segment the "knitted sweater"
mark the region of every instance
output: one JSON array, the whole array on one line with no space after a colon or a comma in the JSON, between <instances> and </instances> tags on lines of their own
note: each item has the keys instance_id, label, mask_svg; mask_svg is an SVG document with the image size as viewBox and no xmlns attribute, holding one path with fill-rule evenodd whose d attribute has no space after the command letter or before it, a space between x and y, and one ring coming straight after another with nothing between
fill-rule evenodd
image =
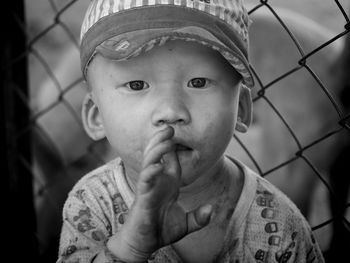
<instances>
[{"instance_id":1,"label":"knitted sweater","mask_svg":"<svg viewBox=\"0 0 350 263\"><path fill-rule=\"evenodd\" d=\"M280 191L269 182L238 161L231 159L234 163L240 167L244 175L244 183L241 195L228 225L221 251L216 257L215 262L320 262L324 262L320 249L314 238L309 225L295 205ZM72 189L65 203L63 211L63 223L60 240L59 257L57 263L80 263L92 262L98 253L105 248L105 244L109 237L116 233L125 221L128 209L132 205L134 196L126 180L123 162L118 158L102 166L84 176ZM153 254L148 262L175 263L183 262L171 245L160 249Z\"/></svg>"}]
</instances>

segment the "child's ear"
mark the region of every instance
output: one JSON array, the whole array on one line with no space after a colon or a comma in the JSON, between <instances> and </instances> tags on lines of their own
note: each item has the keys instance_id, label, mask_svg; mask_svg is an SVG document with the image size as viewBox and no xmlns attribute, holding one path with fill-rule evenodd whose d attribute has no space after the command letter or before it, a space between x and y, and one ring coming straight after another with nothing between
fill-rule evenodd
<instances>
[{"instance_id":1,"label":"child's ear","mask_svg":"<svg viewBox=\"0 0 350 263\"><path fill-rule=\"evenodd\" d=\"M84 128L86 132L92 139L97 141L98 140L103 139L105 136L105 132L101 116L98 108L95 102L91 93L89 92L85 97L83 102L82 111L82 120Z\"/></svg>"},{"instance_id":2,"label":"child's ear","mask_svg":"<svg viewBox=\"0 0 350 263\"><path fill-rule=\"evenodd\" d=\"M251 92L249 88L242 84L240 90L239 104L237 120L235 129L240 132L245 133L248 129L251 123L252 119L252 103Z\"/></svg>"}]
</instances>

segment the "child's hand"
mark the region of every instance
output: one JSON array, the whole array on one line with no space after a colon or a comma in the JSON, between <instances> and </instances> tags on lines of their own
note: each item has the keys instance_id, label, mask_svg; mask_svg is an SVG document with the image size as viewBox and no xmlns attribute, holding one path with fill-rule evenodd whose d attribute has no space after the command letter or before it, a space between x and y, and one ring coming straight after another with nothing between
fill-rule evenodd
<instances>
[{"instance_id":1,"label":"child's hand","mask_svg":"<svg viewBox=\"0 0 350 263\"><path fill-rule=\"evenodd\" d=\"M137 262L146 261L153 252L164 246L175 242L192 232L200 229L209 223L212 207L209 205L202 206L193 211L187 213L177 202L181 180L181 169L173 140L174 130L172 127L168 126L166 128L156 133L150 141L144 152L143 169L140 174L137 187L136 199L130 211L126 222L121 230L116 235L112 237L108 243L108 247L121 259L126 261Z\"/></svg>"}]
</instances>

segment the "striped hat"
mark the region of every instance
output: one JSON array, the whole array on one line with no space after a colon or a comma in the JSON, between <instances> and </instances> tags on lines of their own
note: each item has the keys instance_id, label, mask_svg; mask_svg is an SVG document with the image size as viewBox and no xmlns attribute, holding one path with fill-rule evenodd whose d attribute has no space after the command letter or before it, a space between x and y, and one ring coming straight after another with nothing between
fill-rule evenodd
<instances>
[{"instance_id":1,"label":"striped hat","mask_svg":"<svg viewBox=\"0 0 350 263\"><path fill-rule=\"evenodd\" d=\"M156 46L160 46L170 40L176 40L193 41L210 47L220 52L225 59L232 65L243 78L243 83L251 88L254 84L253 78L249 68L248 55L249 40L248 33L249 20L247 12L243 4L243 0L91 0L83 21L80 38L81 69L85 77L88 66L94 55L98 53L107 58L120 61L129 59L149 50Z\"/></svg>"}]
</instances>

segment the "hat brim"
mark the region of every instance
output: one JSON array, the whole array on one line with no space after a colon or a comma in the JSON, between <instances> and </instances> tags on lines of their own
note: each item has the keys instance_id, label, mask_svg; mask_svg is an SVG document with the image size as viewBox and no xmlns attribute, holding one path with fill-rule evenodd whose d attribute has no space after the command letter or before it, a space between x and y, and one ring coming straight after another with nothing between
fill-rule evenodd
<instances>
[{"instance_id":1,"label":"hat brim","mask_svg":"<svg viewBox=\"0 0 350 263\"><path fill-rule=\"evenodd\" d=\"M179 8L160 6L154 6L151 8L143 8L135 10L122 12L117 15L108 16L91 27L82 40L81 47L81 68L85 77L89 63L97 52L107 58L119 61L126 60L148 51L157 46L162 45L168 41L180 39L186 41L193 41L210 47L218 51L236 70L242 77L244 84L249 87L254 86L254 82L247 57L247 49L232 30L224 23L213 16L209 15L198 14L197 10L183 8ZM177 16L174 12L178 12ZM147 12L143 9L148 9Z\"/></svg>"}]
</instances>

